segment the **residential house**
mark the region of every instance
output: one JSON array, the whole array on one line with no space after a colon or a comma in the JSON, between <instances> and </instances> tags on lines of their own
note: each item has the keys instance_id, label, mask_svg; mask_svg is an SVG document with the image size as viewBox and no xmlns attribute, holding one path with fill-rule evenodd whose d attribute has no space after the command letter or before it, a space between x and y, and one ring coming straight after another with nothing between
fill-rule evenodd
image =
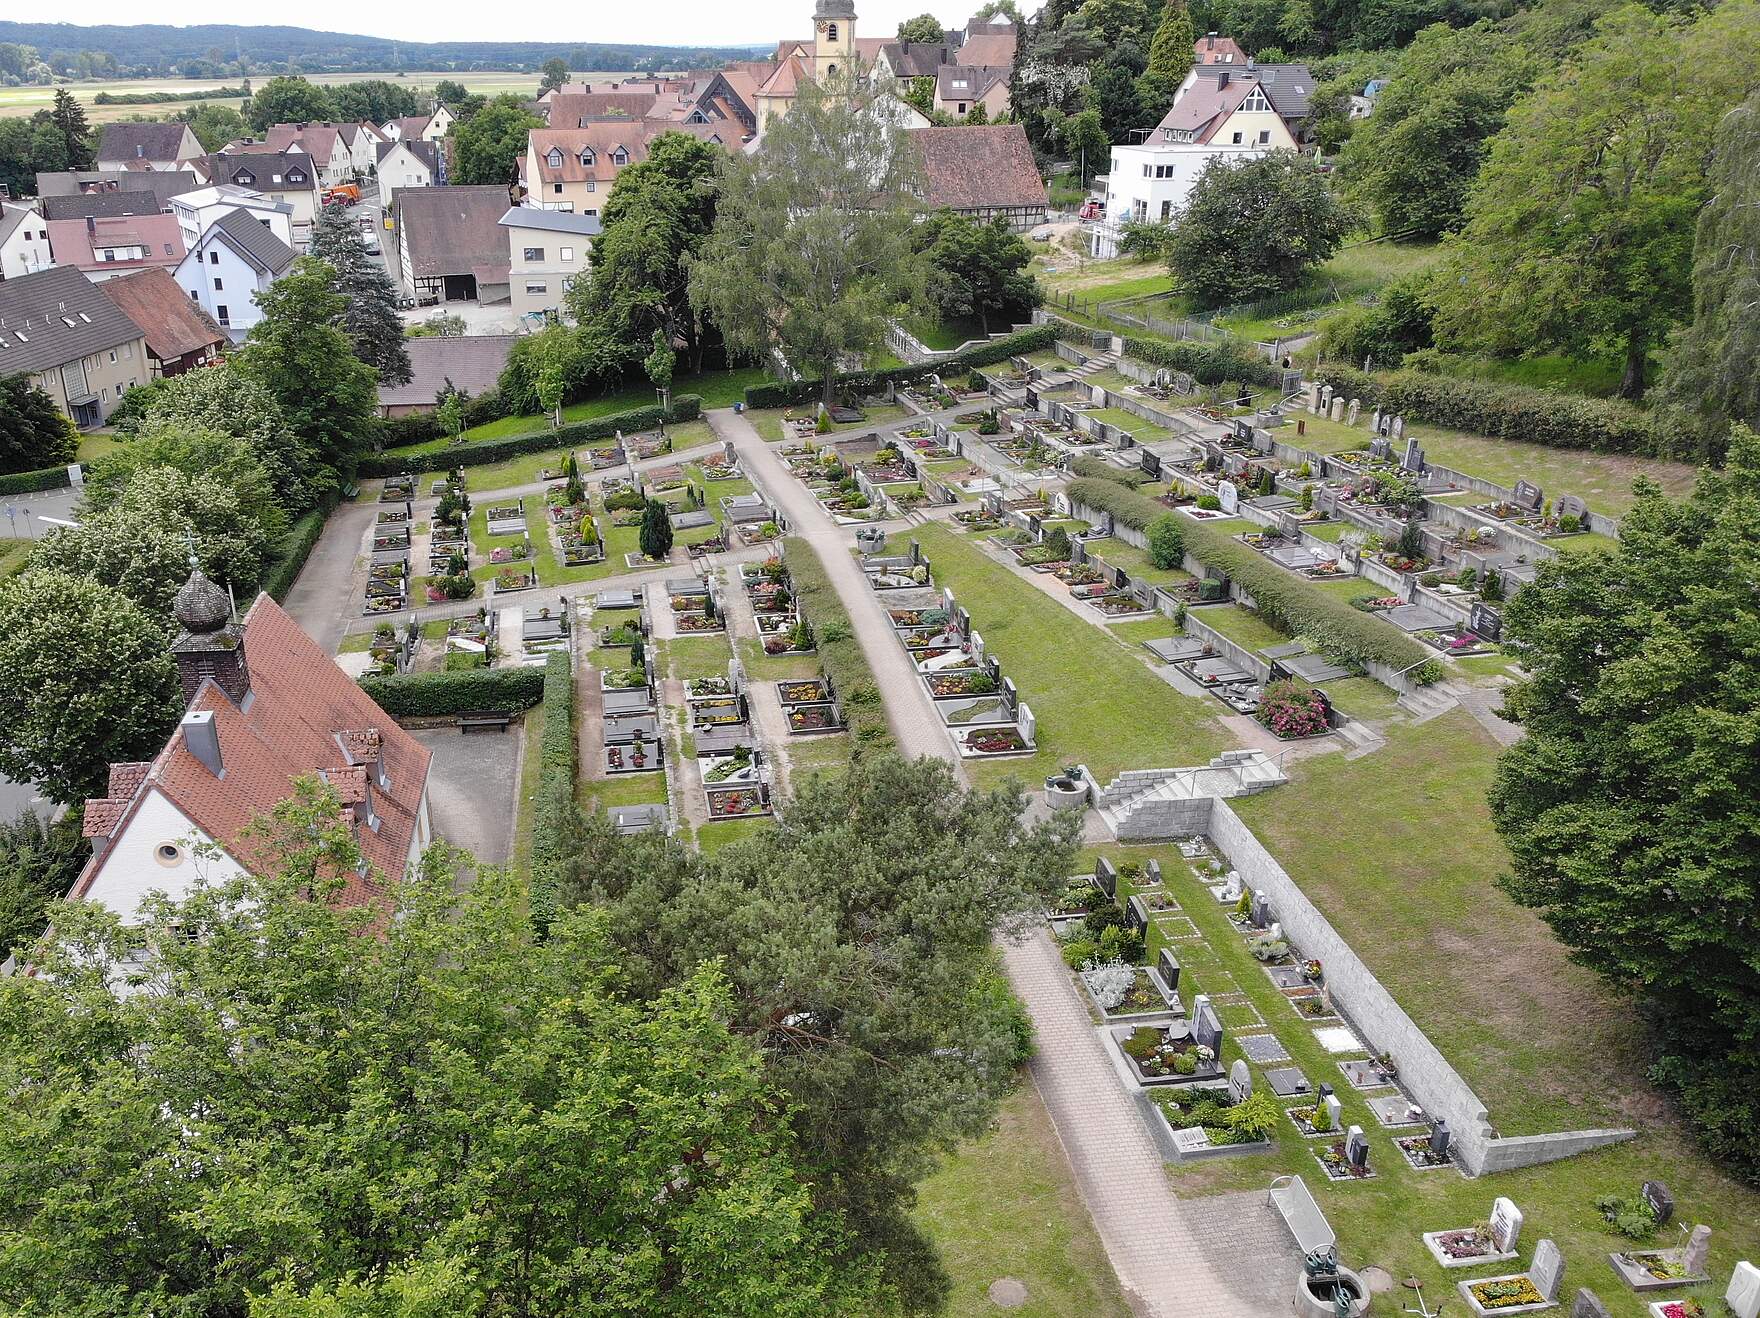
<instances>
[{"instance_id":1,"label":"residential house","mask_svg":"<svg viewBox=\"0 0 1760 1318\"><path fill-rule=\"evenodd\" d=\"M46 221L51 251L57 266L74 266L96 282L145 268L175 269L187 251L175 217L157 212L150 215L103 217Z\"/></svg>"},{"instance_id":2,"label":"residential house","mask_svg":"<svg viewBox=\"0 0 1760 1318\"><path fill-rule=\"evenodd\" d=\"M450 388L475 398L496 387L517 335L468 335L464 336L423 336L406 341L411 368L411 380L403 385L381 384L377 390L381 415L389 418L434 410L443 390Z\"/></svg>"},{"instance_id":3,"label":"residential house","mask_svg":"<svg viewBox=\"0 0 1760 1318\"><path fill-rule=\"evenodd\" d=\"M561 309L564 295L590 266L590 244L602 230L596 215L521 206L509 208L498 222L506 232L510 259L509 289L512 308L519 315L553 315Z\"/></svg>"},{"instance_id":4,"label":"residential house","mask_svg":"<svg viewBox=\"0 0 1760 1318\"><path fill-rule=\"evenodd\" d=\"M888 77L899 80L936 77L941 67L959 62L957 42L944 39L938 43L895 41L884 44L880 49L876 58L874 72L877 77Z\"/></svg>"},{"instance_id":5,"label":"residential house","mask_svg":"<svg viewBox=\"0 0 1760 1318\"><path fill-rule=\"evenodd\" d=\"M99 170L117 172L179 171L204 156L204 149L187 124L118 122L103 125L96 157Z\"/></svg>"},{"instance_id":6,"label":"residential house","mask_svg":"<svg viewBox=\"0 0 1760 1318\"><path fill-rule=\"evenodd\" d=\"M1015 61L1018 35L1013 23L972 20L965 29L946 32L941 42L888 42L882 45L874 61L875 76L902 79L937 76L941 66L957 64L972 67L990 67L1002 69L1005 83Z\"/></svg>"},{"instance_id":7,"label":"residential house","mask_svg":"<svg viewBox=\"0 0 1760 1318\"><path fill-rule=\"evenodd\" d=\"M986 120L996 120L1006 113L1009 107L1009 69L961 65L943 65L937 72L933 106L936 112L963 120L978 106L984 106Z\"/></svg>"},{"instance_id":8,"label":"residential house","mask_svg":"<svg viewBox=\"0 0 1760 1318\"><path fill-rule=\"evenodd\" d=\"M291 247L293 241L292 224L293 209L290 203L274 201L256 191L231 185L201 189L172 200L170 210L177 219L187 248L194 248L201 236L217 221L237 210L247 211L282 243Z\"/></svg>"},{"instance_id":9,"label":"residential house","mask_svg":"<svg viewBox=\"0 0 1760 1318\"><path fill-rule=\"evenodd\" d=\"M1018 31L1013 23L1006 21L982 21L974 20L967 23L958 50L958 62L971 66L1012 69L1016 59L1018 44Z\"/></svg>"},{"instance_id":10,"label":"residential house","mask_svg":"<svg viewBox=\"0 0 1760 1318\"><path fill-rule=\"evenodd\" d=\"M38 199L38 206L44 219L57 220L155 214L164 212L167 208L153 192L146 190L106 190L44 197Z\"/></svg>"},{"instance_id":11,"label":"residential house","mask_svg":"<svg viewBox=\"0 0 1760 1318\"><path fill-rule=\"evenodd\" d=\"M84 430L102 424L127 390L149 379L146 347L141 329L76 267L60 266L0 282L0 375L26 374L53 399L58 409Z\"/></svg>"},{"instance_id":12,"label":"residential house","mask_svg":"<svg viewBox=\"0 0 1760 1318\"><path fill-rule=\"evenodd\" d=\"M144 335L151 378L173 376L218 362L222 348L227 344L227 336L199 304L188 298L174 277L162 269L151 269L108 280L99 287L134 322Z\"/></svg>"},{"instance_id":13,"label":"residential house","mask_svg":"<svg viewBox=\"0 0 1760 1318\"><path fill-rule=\"evenodd\" d=\"M1212 30L1194 42L1194 65L1230 64L1243 65L1247 63L1247 55L1232 37L1221 36Z\"/></svg>"},{"instance_id":14,"label":"residential house","mask_svg":"<svg viewBox=\"0 0 1760 1318\"><path fill-rule=\"evenodd\" d=\"M264 135L261 144L242 148L273 152L302 152L310 156L317 170L319 187L326 188L350 182L356 175L352 152L343 138L338 125L324 122L307 123L284 123L271 125ZM229 144L224 150L231 152L239 148L237 144Z\"/></svg>"},{"instance_id":15,"label":"residential house","mask_svg":"<svg viewBox=\"0 0 1760 1318\"><path fill-rule=\"evenodd\" d=\"M352 172L358 178L372 178L376 166L379 146L389 141L378 127L368 121L340 123L336 125L337 131L350 156Z\"/></svg>"},{"instance_id":16,"label":"residential house","mask_svg":"<svg viewBox=\"0 0 1760 1318\"><path fill-rule=\"evenodd\" d=\"M404 188L423 188L435 186L440 173L440 156L444 148L436 144L416 139L411 141L381 142L377 146L376 175L379 204L385 210L391 209L394 190Z\"/></svg>"},{"instance_id":17,"label":"residential house","mask_svg":"<svg viewBox=\"0 0 1760 1318\"><path fill-rule=\"evenodd\" d=\"M984 223L1001 216L1016 233L1044 224L1048 195L1023 127L1017 124L918 128L909 134L920 155L925 186L923 201L931 210L949 209Z\"/></svg>"},{"instance_id":18,"label":"residential house","mask_svg":"<svg viewBox=\"0 0 1760 1318\"><path fill-rule=\"evenodd\" d=\"M312 158L303 151L221 153L206 158L203 163L212 185L236 187L258 192L272 201L289 205L294 248L302 251L310 242L311 230L320 209L320 186Z\"/></svg>"},{"instance_id":19,"label":"residential house","mask_svg":"<svg viewBox=\"0 0 1760 1318\"><path fill-rule=\"evenodd\" d=\"M404 289L425 300L500 302L508 299L509 260L507 239L498 222L509 206L508 190L497 185L395 190L394 197L399 270Z\"/></svg>"},{"instance_id":20,"label":"residential house","mask_svg":"<svg viewBox=\"0 0 1760 1318\"><path fill-rule=\"evenodd\" d=\"M211 222L173 273L185 295L215 321L234 343L241 342L261 317L255 296L270 286L291 267L296 253L264 223L259 213L240 207Z\"/></svg>"},{"instance_id":21,"label":"residential house","mask_svg":"<svg viewBox=\"0 0 1760 1318\"><path fill-rule=\"evenodd\" d=\"M724 131L709 125L617 117L590 121L573 128L533 129L519 170L529 206L595 216L620 171L646 159L649 141L664 132L686 132L714 145L738 150L744 134L732 125Z\"/></svg>"},{"instance_id":22,"label":"residential house","mask_svg":"<svg viewBox=\"0 0 1760 1318\"><path fill-rule=\"evenodd\" d=\"M0 280L14 279L49 268L53 264L46 221L29 206L5 203L0 205Z\"/></svg>"},{"instance_id":23,"label":"residential house","mask_svg":"<svg viewBox=\"0 0 1760 1318\"><path fill-rule=\"evenodd\" d=\"M40 201L52 197L120 191L151 191L156 198L160 209L165 209L173 198L204 186L204 178L198 176L199 162L193 162L189 168L175 171L74 171L40 172L35 175L36 194Z\"/></svg>"},{"instance_id":24,"label":"residential house","mask_svg":"<svg viewBox=\"0 0 1760 1318\"><path fill-rule=\"evenodd\" d=\"M1092 256L1115 257L1125 221L1168 223L1178 215L1197 180L1212 160L1233 161L1260 157L1276 149L1295 149L1298 141L1290 127L1306 115L1311 80L1302 66L1271 66L1256 71L1250 60L1244 69L1220 63L1195 68L1167 115L1142 143L1112 147L1102 219L1089 230Z\"/></svg>"},{"instance_id":25,"label":"residential house","mask_svg":"<svg viewBox=\"0 0 1760 1318\"><path fill-rule=\"evenodd\" d=\"M195 571L173 604L179 634L171 646L182 681L185 709L179 726L152 760L111 765L106 796L86 802L82 825L94 851L67 898L101 903L127 922L137 921L143 899L154 890L178 899L199 882L218 883L275 862L276 845L252 827L295 791L296 778L317 778L332 788L363 855L361 866L341 875L342 889L332 900L355 906L383 906L387 883L405 879L434 838L427 789L433 755L378 707L267 595L259 595L242 622L234 622L228 592Z\"/></svg>"},{"instance_id":26,"label":"residential house","mask_svg":"<svg viewBox=\"0 0 1760 1318\"><path fill-rule=\"evenodd\" d=\"M455 121L453 115L444 104L438 104L431 114L404 117L392 120L381 126L380 131L387 140L396 141L418 140L436 142L445 137Z\"/></svg>"}]
</instances>

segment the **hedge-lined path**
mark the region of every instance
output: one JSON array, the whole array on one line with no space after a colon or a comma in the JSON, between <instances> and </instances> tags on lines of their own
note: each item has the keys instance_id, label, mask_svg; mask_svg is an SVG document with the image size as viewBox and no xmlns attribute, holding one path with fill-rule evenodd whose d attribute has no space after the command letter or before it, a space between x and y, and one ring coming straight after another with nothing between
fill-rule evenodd
<instances>
[{"instance_id":1,"label":"hedge-lined path","mask_svg":"<svg viewBox=\"0 0 1760 1318\"><path fill-rule=\"evenodd\" d=\"M786 799L790 793L793 764L790 750L802 740L789 734L788 723L773 681L757 679L748 674L746 691L749 720L771 770L771 789L773 798ZM749 596L739 581L737 573L727 573L723 582L720 608L729 640L737 656L741 639L755 638L762 642ZM774 505L774 497L765 493Z\"/></svg>"},{"instance_id":2,"label":"hedge-lined path","mask_svg":"<svg viewBox=\"0 0 1760 1318\"><path fill-rule=\"evenodd\" d=\"M1144 1118L1102 1049L1092 1023L1046 933L1038 930L1022 943L1004 948L1006 973L1033 1018L1038 1047L1029 1070L1056 1127L1076 1182L1123 1287L1143 1312L1175 1318L1266 1318L1287 1308L1266 1297L1291 1285L1294 1252L1273 1211L1256 1195L1221 1196L1182 1206L1171 1190ZM733 440L749 477L770 490L772 501L821 558L885 696L889 723L903 753L949 760L964 779L954 749L914 669L852 555L853 537L830 521L745 418L726 409L705 413L716 433Z\"/></svg>"}]
</instances>

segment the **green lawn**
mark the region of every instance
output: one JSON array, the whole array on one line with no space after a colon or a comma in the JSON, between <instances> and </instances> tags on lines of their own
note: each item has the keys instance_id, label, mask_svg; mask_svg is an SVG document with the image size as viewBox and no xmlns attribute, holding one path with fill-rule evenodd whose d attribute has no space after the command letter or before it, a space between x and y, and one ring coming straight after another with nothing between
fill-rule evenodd
<instances>
[{"instance_id":1,"label":"green lawn","mask_svg":"<svg viewBox=\"0 0 1760 1318\"><path fill-rule=\"evenodd\" d=\"M527 454L499 463L465 468L467 490L474 495L533 484L540 480L539 473L545 469L559 470L566 450L561 447L539 453ZM668 427L674 451L682 451L712 442L715 436L708 423L700 420ZM578 452L605 447L613 441L607 440L573 446ZM583 477L590 476L583 463Z\"/></svg>"},{"instance_id":2,"label":"green lawn","mask_svg":"<svg viewBox=\"0 0 1760 1318\"><path fill-rule=\"evenodd\" d=\"M714 371L676 377L671 388L675 397L690 394L702 396L704 409L730 406L743 398L746 387L768 382L770 378L764 370L757 368L739 368L731 371ZM627 388L593 399L570 404L563 408L564 422L576 422L655 405L658 398L653 387L644 384ZM549 419L539 413L502 418L466 429L466 440L486 439L526 433L544 428ZM418 451L430 446L422 444L403 451Z\"/></svg>"},{"instance_id":3,"label":"green lawn","mask_svg":"<svg viewBox=\"0 0 1760 1318\"><path fill-rule=\"evenodd\" d=\"M1111 1267L1071 1178L1057 1134L1032 1083L1024 1079L1015 1093L1004 1102L995 1131L949 1155L939 1171L921 1184L914 1217L934 1242L954 1285L947 1313L953 1318L991 1318L1000 1311L987 1297L988 1286L1004 1276L1022 1281L1029 1293L1028 1303L1012 1312L1037 1318L1127 1318L1132 1311L1120 1293Z\"/></svg>"},{"instance_id":4,"label":"green lawn","mask_svg":"<svg viewBox=\"0 0 1760 1318\"><path fill-rule=\"evenodd\" d=\"M705 824L698 828L696 835L697 848L705 855L710 855L724 847L747 839L776 826L774 819L766 817L723 821Z\"/></svg>"},{"instance_id":5,"label":"green lawn","mask_svg":"<svg viewBox=\"0 0 1760 1318\"><path fill-rule=\"evenodd\" d=\"M975 546L932 524L911 530L932 562L937 585L951 587L1007 676L1012 678L1037 718L1038 753L1031 758L969 764L974 779L987 785L1011 774L1031 783L1069 762L1085 762L1103 783L1127 768L1183 766L1203 762L1229 744L1207 701L1183 696L1149 672L1126 642L1084 619L1014 575Z\"/></svg>"},{"instance_id":6,"label":"green lawn","mask_svg":"<svg viewBox=\"0 0 1760 1318\"><path fill-rule=\"evenodd\" d=\"M910 323L908 328L923 346L933 351L953 351L968 341L985 337L985 331L976 319L957 318L945 321L919 321Z\"/></svg>"},{"instance_id":7,"label":"green lawn","mask_svg":"<svg viewBox=\"0 0 1760 1318\"><path fill-rule=\"evenodd\" d=\"M1191 579L1191 574L1179 568L1164 569L1155 567L1146 551L1120 540L1108 539L1100 542L1090 542L1090 552L1103 560L1107 565L1123 569L1134 580L1143 580L1159 585L1170 585Z\"/></svg>"},{"instance_id":8,"label":"green lawn","mask_svg":"<svg viewBox=\"0 0 1760 1318\"><path fill-rule=\"evenodd\" d=\"M1255 612L1236 603L1192 609L1188 616L1211 627L1223 636L1255 654L1266 648L1287 643L1290 638L1264 620Z\"/></svg>"},{"instance_id":9,"label":"green lawn","mask_svg":"<svg viewBox=\"0 0 1760 1318\"><path fill-rule=\"evenodd\" d=\"M785 413L791 412L797 416L813 416L817 411L815 403L801 403L790 409L780 408L749 410L745 415L762 438L773 443L785 439L782 423ZM831 423L831 430L820 440L844 433L860 433L880 425L904 419L914 414L901 404L877 404L864 407L865 420L845 424Z\"/></svg>"},{"instance_id":10,"label":"green lawn","mask_svg":"<svg viewBox=\"0 0 1760 1318\"><path fill-rule=\"evenodd\" d=\"M1408 426L1408 434L1417 436L1432 464L1483 478L1508 488L1524 477L1541 487L1549 498L1576 493L1593 510L1616 518L1632 507L1631 481L1639 475L1650 477L1676 498L1690 492L1696 470L1687 464L1574 449L1561 449L1455 431L1416 421ZM1350 427L1304 413L1300 415L1306 435L1285 434L1283 441L1323 453L1339 452L1366 445L1371 437L1367 426Z\"/></svg>"},{"instance_id":11,"label":"green lawn","mask_svg":"<svg viewBox=\"0 0 1760 1318\"><path fill-rule=\"evenodd\" d=\"M1153 443L1170 437L1172 432L1121 408L1083 408L1084 414L1129 432L1141 443Z\"/></svg>"},{"instance_id":12,"label":"green lawn","mask_svg":"<svg viewBox=\"0 0 1760 1318\"><path fill-rule=\"evenodd\" d=\"M116 449L122 441L118 440L113 433L94 432L81 435L76 456L79 463L86 464Z\"/></svg>"},{"instance_id":13,"label":"green lawn","mask_svg":"<svg viewBox=\"0 0 1760 1318\"><path fill-rule=\"evenodd\" d=\"M1556 1240L1576 1273L1567 1286L1591 1285L1619 1318L1645 1318L1648 1309L1607 1272L1605 1254L1631 1245L1607 1231L1592 1203L1599 1194L1633 1195L1643 1179L1665 1179L1680 1204L1678 1220L1714 1226L1712 1276L1725 1279L1736 1258L1751 1257L1760 1240L1760 1196L1722 1176L1663 1127L1621 1147L1476 1182L1451 1171L1412 1172L1356 1091L1339 1082L1334 1060L1320 1049L1305 1024L1281 997L1175 848L1103 848L1113 861L1159 859L1172 894L1203 937L1177 940L1182 996L1243 992L1250 1004L1225 1008L1238 1022L1261 1016L1292 1055L1311 1083L1330 1078L1337 1090L1345 1123L1362 1125L1368 1137L1374 1179L1352 1183L1328 1183L1296 1129L1285 1122L1271 1151L1168 1168L1174 1191L1183 1201L1221 1191L1262 1191L1273 1175L1301 1174L1339 1235L1341 1256L1353 1268L1378 1265L1397 1278L1417 1275L1431 1304L1449 1298L1462 1272L1444 1273L1420 1241L1421 1232L1470 1225L1487 1217L1491 1196L1508 1195L1526 1214L1521 1249L1525 1263L1541 1236ZM1604 1084L1621 1087L1617 1058L1596 1051L1596 1039L1584 1038L1569 1077L1561 1077L1559 1115L1573 1126L1588 1124L1588 1114L1569 1100L1592 1095ZM1364 895L1358 927L1342 930L1366 959L1390 938L1361 926L1399 918L1434 899L1428 887L1411 898L1393 897L1393 912ZM1523 993L1527 985L1502 977L1495 939L1440 960L1467 963L1459 974L1495 978L1498 993ZM1417 1017L1453 1063L1461 1062L1431 1014ZM1438 957L1415 957L1408 979L1435 973ZM1362 799L1342 786L1333 800L1332 839L1338 836L1337 802ZM1352 847L1348 862L1376 861L1395 849L1380 846L1371 858ZM1314 887L1280 847L1272 847L1313 896ZM1543 980L1562 958L1555 947L1536 969ZM1327 756L1326 771L1369 765L1379 754L1339 767ZM1567 1036L1573 1023L1567 1018L1555 1022L1551 1032ZM1292 789L1285 788L1248 801L1270 803ZM1498 1093L1480 1089L1498 1119ZM1601 1080L1576 1089L1589 1066ZM1446 1011L1467 1016L1472 1005L1460 1002ZM1476 1278L1504 1269L1476 1269L1464 1274ZM1224 1044L1224 1059L1233 1059L1233 1035ZM1150 952L1162 941L1156 928Z\"/></svg>"},{"instance_id":14,"label":"green lawn","mask_svg":"<svg viewBox=\"0 0 1760 1318\"><path fill-rule=\"evenodd\" d=\"M664 804L667 800L666 775L663 771L650 773L621 775L614 778L582 781L578 786L578 794L581 805L591 813L601 813L608 807L656 803Z\"/></svg>"},{"instance_id":15,"label":"green lawn","mask_svg":"<svg viewBox=\"0 0 1760 1318\"><path fill-rule=\"evenodd\" d=\"M0 538L0 579L14 575L22 569L34 542L29 539L14 539Z\"/></svg>"},{"instance_id":16,"label":"green lawn","mask_svg":"<svg viewBox=\"0 0 1760 1318\"><path fill-rule=\"evenodd\" d=\"M687 680L726 675L732 652L730 643L724 633L666 639L655 642L659 649L658 666L681 680Z\"/></svg>"},{"instance_id":17,"label":"green lawn","mask_svg":"<svg viewBox=\"0 0 1760 1318\"><path fill-rule=\"evenodd\" d=\"M1267 315L1236 315L1220 317L1216 325L1242 337L1262 342L1311 331L1326 314L1376 291L1404 275L1426 268L1440 259L1443 253L1439 244L1377 242L1345 248L1308 275L1282 308Z\"/></svg>"}]
</instances>

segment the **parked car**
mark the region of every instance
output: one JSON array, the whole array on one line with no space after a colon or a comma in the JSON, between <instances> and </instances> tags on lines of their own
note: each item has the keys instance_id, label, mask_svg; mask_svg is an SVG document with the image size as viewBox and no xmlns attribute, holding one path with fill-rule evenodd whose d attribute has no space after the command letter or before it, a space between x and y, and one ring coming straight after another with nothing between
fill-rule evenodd
<instances>
[{"instance_id":1,"label":"parked car","mask_svg":"<svg viewBox=\"0 0 1760 1318\"><path fill-rule=\"evenodd\" d=\"M360 199L360 188L354 184L343 184L333 186L324 190L321 199L323 205L328 205L338 202L348 205L353 205L358 203Z\"/></svg>"},{"instance_id":2,"label":"parked car","mask_svg":"<svg viewBox=\"0 0 1760 1318\"><path fill-rule=\"evenodd\" d=\"M1078 214L1078 218L1084 221L1101 219L1103 215L1102 203L1094 198L1083 203Z\"/></svg>"}]
</instances>

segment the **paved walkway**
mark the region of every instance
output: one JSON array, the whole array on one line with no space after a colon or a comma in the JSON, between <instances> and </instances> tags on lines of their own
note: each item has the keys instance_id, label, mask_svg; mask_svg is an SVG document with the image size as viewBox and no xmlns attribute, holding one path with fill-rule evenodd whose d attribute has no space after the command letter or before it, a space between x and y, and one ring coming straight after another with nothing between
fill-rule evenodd
<instances>
[{"instance_id":1,"label":"paved walkway","mask_svg":"<svg viewBox=\"0 0 1760 1318\"><path fill-rule=\"evenodd\" d=\"M1030 1072L1049 1110L1080 1190L1123 1288L1143 1313L1171 1318L1254 1318L1285 1312L1297 1263L1287 1233L1260 1194L1219 1196L1181 1205L1163 1173L1164 1156L1151 1137L1135 1095L1125 1090L1050 938L1041 930L1004 949L1005 968L1034 1021L1038 1047ZM946 759L964 777L952 746L913 667L850 551L853 538L831 522L744 417L727 410L707 414L717 434L734 441L746 471L788 517L793 531L817 551L847 611L886 700L889 722L904 753Z\"/></svg>"}]
</instances>

